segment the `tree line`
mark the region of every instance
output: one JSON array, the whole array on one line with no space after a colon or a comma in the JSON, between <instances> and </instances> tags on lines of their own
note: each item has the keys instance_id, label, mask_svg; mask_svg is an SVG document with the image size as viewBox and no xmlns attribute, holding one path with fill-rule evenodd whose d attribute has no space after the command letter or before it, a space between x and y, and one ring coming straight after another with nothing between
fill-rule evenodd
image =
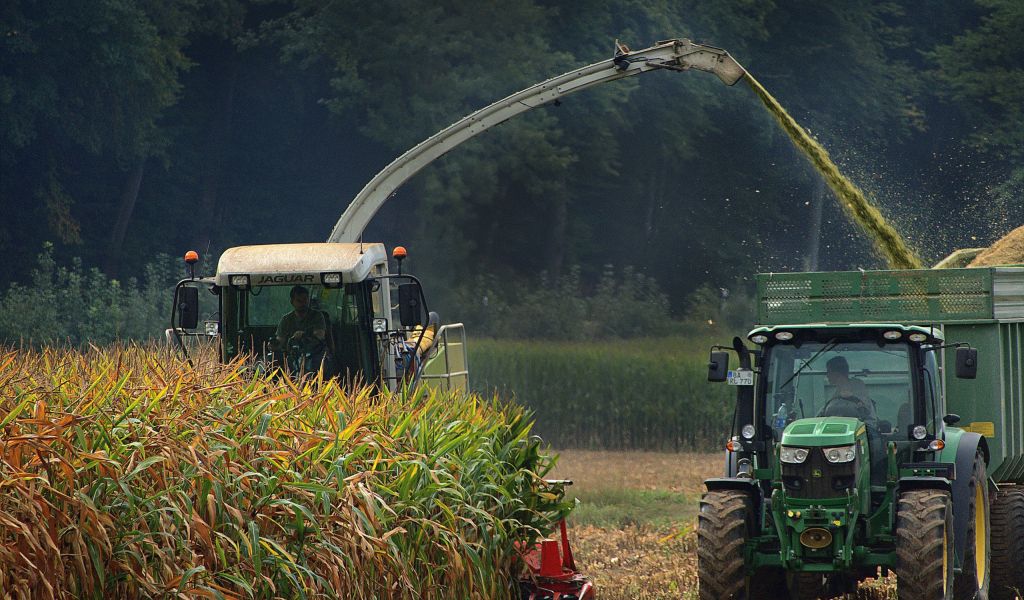
<instances>
[{"instance_id":1,"label":"tree line","mask_svg":"<svg viewBox=\"0 0 1024 600\"><path fill-rule=\"evenodd\" d=\"M28 281L44 242L53 242L53 259L68 265L73 257L119 281L139 280L156 255L194 248L211 257L237 244L324 240L346 204L373 174L401 152L469 112L542 79L610 56L616 39L637 48L674 36L725 47L812 131L927 259L937 259L953 248L982 245L1024 220L1024 5L1014 0L682 1L532 0L325 2L310 0L51 0L10 0L0 10L0 245L7 262L0 284ZM747 89L728 89L704 74L659 73L595 88L502 125L436 162L403 188L367 231L366 238L410 247L411 262L443 305L481 307L480 275L500 281L506 306L553 282L578 277L581 295L599 295L608 264L655 281L678 315L701 287L740 287L754 270L872 267L881 264Z\"/></svg>"}]
</instances>

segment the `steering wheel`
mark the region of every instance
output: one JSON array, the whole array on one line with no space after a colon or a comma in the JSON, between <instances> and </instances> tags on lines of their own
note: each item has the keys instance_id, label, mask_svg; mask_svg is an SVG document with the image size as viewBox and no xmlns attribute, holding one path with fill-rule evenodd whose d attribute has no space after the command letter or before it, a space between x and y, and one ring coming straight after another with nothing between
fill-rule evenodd
<instances>
[{"instance_id":1,"label":"steering wheel","mask_svg":"<svg viewBox=\"0 0 1024 600\"><path fill-rule=\"evenodd\" d=\"M844 417L851 417L859 419L866 423L876 421L872 417L868 402L856 396L836 396L829 400L819 413L819 416L827 417L831 416ZM848 414L849 411L832 411L834 402L844 402L855 406L858 414L854 415Z\"/></svg>"},{"instance_id":2,"label":"steering wheel","mask_svg":"<svg viewBox=\"0 0 1024 600\"><path fill-rule=\"evenodd\" d=\"M317 365L311 364L313 358L324 355L326 348L326 341L304 331L298 339L289 339L286 346L285 357L289 370L293 372L309 372L315 369Z\"/></svg>"}]
</instances>

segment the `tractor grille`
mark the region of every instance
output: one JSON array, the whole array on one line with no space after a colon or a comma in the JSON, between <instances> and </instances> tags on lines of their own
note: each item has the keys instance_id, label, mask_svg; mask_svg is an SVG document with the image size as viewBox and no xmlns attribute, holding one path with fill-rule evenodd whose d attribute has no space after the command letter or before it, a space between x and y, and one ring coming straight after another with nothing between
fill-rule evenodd
<instances>
[{"instance_id":1,"label":"tractor grille","mask_svg":"<svg viewBox=\"0 0 1024 600\"><path fill-rule=\"evenodd\" d=\"M782 472L783 482L788 496L795 498L819 499L842 498L847 497L847 489L856 488L855 478L860 457L848 463L833 464L828 462L820 448L812 448L805 462L801 464L782 464Z\"/></svg>"}]
</instances>

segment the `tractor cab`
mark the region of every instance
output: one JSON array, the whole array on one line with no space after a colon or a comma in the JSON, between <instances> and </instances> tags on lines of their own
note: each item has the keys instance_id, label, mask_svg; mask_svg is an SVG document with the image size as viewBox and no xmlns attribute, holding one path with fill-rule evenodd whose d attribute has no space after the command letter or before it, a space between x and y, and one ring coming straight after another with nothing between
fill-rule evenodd
<instances>
[{"instance_id":1,"label":"tractor cab","mask_svg":"<svg viewBox=\"0 0 1024 600\"><path fill-rule=\"evenodd\" d=\"M225 363L243 356L261 370L278 370L293 375L317 372L349 381L384 382L390 389L429 378L444 387L465 387L468 383L465 355L465 333L461 324L441 326L437 314L429 311L420 281L410 274L389 274L387 254L382 244L340 243L310 243L232 247L223 253L213 277L184 279L176 288L171 332L179 342L197 332L199 289L205 287L218 298L217 318L202 328L205 334L216 333L220 358ZM400 262L405 256L405 250L398 246L394 257Z\"/></svg>"},{"instance_id":2,"label":"tractor cab","mask_svg":"<svg viewBox=\"0 0 1024 600\"><path fill-rule=\"evenodd\" d=\"M852 326L820 326L808 325L757 328L747 338L760 346L761 385L755 392L754 415L767 440L780 446L781 479L787 492L796 497L823 498L845 495L856 488L876 505L883 500L886 489L888 458L887 447L894 449L896 464L932 459L935 450L927 445L943 438L944 416L937 356L943 343L941 331L921 327L886 324L868 324ZM864 468L863 481L854 470L855 465Z\"/></svg>"}]
</instances>

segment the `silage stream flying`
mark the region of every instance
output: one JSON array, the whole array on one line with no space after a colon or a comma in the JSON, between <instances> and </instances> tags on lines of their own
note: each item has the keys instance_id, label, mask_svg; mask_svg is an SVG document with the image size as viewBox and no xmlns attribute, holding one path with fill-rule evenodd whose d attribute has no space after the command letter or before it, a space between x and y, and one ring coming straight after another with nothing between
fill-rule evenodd
<instances>
[{"instance_id":1,"label":"silage stream flying","mask_svg":"<svg viewBox=\"0 0 1024 600\"><path fill-rule=\"evenodd\" d=\"M900 235L886 220L878 209L870 202L862 191L841 173L824 148L808 134L782 106L748 71L744 78L791 139L820 173L828 185L832 189L846 213L870 236L877 252L895 269L915 269L924 268L921 260Z\"/></svg>"}]
</instances>

